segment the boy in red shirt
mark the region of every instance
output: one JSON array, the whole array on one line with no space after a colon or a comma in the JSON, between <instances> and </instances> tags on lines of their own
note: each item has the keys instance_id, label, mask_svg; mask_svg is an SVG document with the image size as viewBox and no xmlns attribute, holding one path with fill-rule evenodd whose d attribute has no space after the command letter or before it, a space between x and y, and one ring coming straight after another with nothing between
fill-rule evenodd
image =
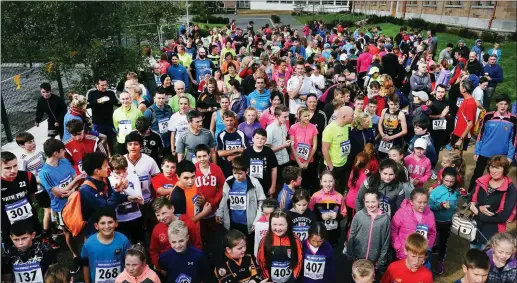
<instances>
[{"instance_id":1,"label":"boy in red shirt","mask_svg":"<svg viewBox=\"0 0 517 283\"><path fill-rule=\"evenodd\" d=\"M161 254L171 248L168 238L168 228L171 223L176 220L182 220L187 226L190 237L189 238L189 243L198 249L202 249L202 242L198 222L204 217L208 215L211 211L211 206L209 202L205 204L202 211L191 219L184 214L178 217L174 214L174 207L166 197L160 197L153 201L152 206L159 223L154 228L151 236L150 247L149 251L152 263L158 268L158 261L160 254Z\"/></svg>"},{"instance_id":2,"label":"boy in red shirt","mask_svg":"<svg viewBox=\"0 0 517 283\"><path fill-rule=\"evenodd\" d=\"M389 265L381 280L381 283L390 283L394 282L401 283L433 283L433 278L432 274L423 264L425 260L428 244L427 240L422 234L414 233L408 236L405 243L405 251L407 258L396 261Z\"/></svg>"},{"instance_id":3,"label":"boy in red shirt","mask_svg":"<svg viewBox=\"0 0 517 283\"><path fill-rule=\"evenodd\" d=\"M176 157L172 155L168 155L163 158L162 163L162 169L163 173L158 174L152 178L152 183L153 187L156 191L157 197L165 196L169 196L171 194L172 190L178 181L178 178L176 174L176 166L178 162Z\"/></svg>"},{"instance_id":4,"label":"boy in red shirt","mask_svg":"<svg viewBox=\"0 0 517 283\"><path fill-rule=\"evenodd\" d=\"M474 83L467 78L464 78L460 83L460 92L463 96L463 102L459 102L462 100L458 98L458 103L462 103L461 104L458 111L456 117L456 124L453 132L451 136L451 146L462 156L463 151L467 150L471 135L471 131L475 123L477 106L475 99L471 95L474 88Z\"/></svg>"}]
</instances>

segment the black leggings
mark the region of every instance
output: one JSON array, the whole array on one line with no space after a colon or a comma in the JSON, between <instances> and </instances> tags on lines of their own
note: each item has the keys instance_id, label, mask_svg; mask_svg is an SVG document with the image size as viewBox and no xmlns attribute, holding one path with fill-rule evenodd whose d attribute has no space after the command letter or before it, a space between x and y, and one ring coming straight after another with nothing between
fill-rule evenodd
<instances>
[{"instance_id":1,"label":"black leggings","mask_svg":"<svg viewBox=\"0 0 517 283\"><path fill-rule=\"evenodd\" d=\"M489 157L487 157L479 155L477 160L475 169L471 178L471 180L468 189L468 194L473 193L473 191L476 185L476 180L484 174L487 168Z\"/></svg>"},{"instance_id":2,"label":"black leggings","mask_svg":"<svg viewBox=\"0 0 517 283\"><path fill-rule=\"evenodd\" d=\"M450 235L450 231L452 224L449 222L436 222L436 226L438 237L438 261L443 262L446 256L448 240Z\"/></svg>"}]
</instances>

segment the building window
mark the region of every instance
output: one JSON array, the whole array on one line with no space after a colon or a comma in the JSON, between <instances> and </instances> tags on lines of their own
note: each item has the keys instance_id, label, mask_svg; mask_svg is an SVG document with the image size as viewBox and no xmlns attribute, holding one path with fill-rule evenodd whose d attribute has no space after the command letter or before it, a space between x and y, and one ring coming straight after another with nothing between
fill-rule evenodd
<instances>
[{"instance_id":1,"label":"building window","mask_svg":"<svg viewBox=\"0 0 517 283\"><path fill-rule=\"evenodd\" d=\"M266 3L277 3L280 1L278 0L267 0Z\"/></svg>"},{"instance_id":2,"label":"building window","mask_svg":"<svg viewBox=\"0 0 517 283\"><path fill-rule=\"evenodd\" d=\"M424 2L423 6L426 7L437 7L437 1L424 1Z\"/></svg>"},{"instance_id":3,"label":"building window","mask_svg":"<svg viewBox=\"0 0 517 283\"><path fill-rule=\"evenodd\" d=\"M387 5L386 2L388 1L379 1L380 5L382 6L386 6Z\"/></svg>"},{"instance_id":4,"label":"building window","mask_svg":"<svg viewBox=\"0 0 517 283\"><path fill-rule=\"evenodd\" d=\"M336 0L335 3L336 6L348 6L348 1L344 1Z\"/></svg>"},{"instance_id":5,"label":"building window","mask_svg":"<svg viewBox=\"0 0 517 283\"><path fill-rule=\"evenodd\" d=\"M333 0L331 1L322 1L322 5L334 5L334 1Z\"/></svg>"},{"instance_id":6,"label":"building window","mask_svg":"<svg viewBox=\"0 0 517 283\"><path fill-rule=\"evenodd\" d=\"M448 1L445 3L445 7L457 7L461 8L462 6L462 1Z\"/></svg>"},{"instance_id":7,"label":"building window","mask_svg":"<svg viewBox=\"0 0 517 283\"><path fill-rule=\"evenodd\" d=\"M291 4L294 2L291 0L292 1L287 1L281 0L280 3L283 4Z\"/></svg>"},{"instance_id":8,"label":"building window","mask_svg":"<svg viewBox=\"0 0 517 283\"><path fill-rule=\"evenodd\" d=\"M418 1L407 1L407 2L406 6L413 7L419 6L418 5Z\"/></svg>"},{"instance_id":9,"label":"building window","mask_svg":"<svg viewBox=\"0 0 517 283\"><path fill-rule=\"evenodd\" d=\"M473 6L473 7L478 8L493 8L495 5L495 1L474 1Z\"/></svg>"}]
</instances>

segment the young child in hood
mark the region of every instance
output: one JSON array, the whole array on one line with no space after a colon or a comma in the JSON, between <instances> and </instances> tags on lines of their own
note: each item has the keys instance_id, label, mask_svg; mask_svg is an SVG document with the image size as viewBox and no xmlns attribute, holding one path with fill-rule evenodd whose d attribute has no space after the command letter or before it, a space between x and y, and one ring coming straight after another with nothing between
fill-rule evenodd
<instances>
[{"instance_id":1,"label":"young child in hood","mask_svg":"<svg viewBox=\"0 0 517 283\"><path fill-rule=\"evenodd\" d=\"M427 144L425 155L431 162L431 166L433 169L436 165L438 160L438 154L435 148L433 139L428 131L430 124L430 120L422 120L414 123L414 131L415 135L410 141L408 150L410 154L414 152L414 144L417 139L421 138L425 140Z\"/></svg>"},{"instance_id":2,"label":"young child in hood","mask_svg":"<svg viewBox=\"0 0 517 283\"><path fill-rule=\"evenodd\" d=\"M431 110L430 106L431 102L427 93L423 91L413 91L412 93L413 97L413 101L410 105L410 113L411 121L413 125L421 121L425 120L429 121L429 115L431 114Z\"/></svg>"},{"instance_id":3,"label":"young child in hood","mask_svg":"<svg viewBox=\"0 0 517 283\"><path fill-rule=\"evenodd\" d=\"M429 159L425 155L427 146L427 142L424 138L420 138L415 141L414 146L414 153L409 155L404 158L404 163L408 170L409 171L410 181L416 188L422 188L431 176L432 172L431 163Z\"/></svg>"},{"instance_id":4,"label":"young child in hood","mask_svg":"<svg viewBox=\"0 0 517 283\"><path fill-rule=\"evenodd\" d=\"M433 213L427 204L428 200L428 194L426 190L422 188L417 188L411 193L410 198L403 201L399 210L395 214L391 222L391 239L392 245L396 252L396 257L403 260L407 256L404 250L406 238L411 234L415 232L425 237L428 241L428 248L433 248L437 232L435 218Z\"/></svg>"}]
</instances>

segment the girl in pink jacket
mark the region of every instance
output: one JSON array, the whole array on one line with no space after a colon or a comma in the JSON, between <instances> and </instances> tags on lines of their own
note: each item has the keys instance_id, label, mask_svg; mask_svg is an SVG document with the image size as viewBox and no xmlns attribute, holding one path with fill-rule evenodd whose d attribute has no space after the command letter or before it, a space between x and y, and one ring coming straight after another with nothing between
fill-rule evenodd
<instances>
[{"instance_id":1,"label":"girl in pink jacket","mask_svg":"<svg viewBox=\"0 0 517 283\"><path fill-rule=\"evenodd\" d=\"M402 259L406 258L406 255L404 251L406 238L411 234L416 232L427 238L428 242L429 248L433 248L437 233L434 215L427 204L428 202L428 194L426 190L422 188L417 188L411 192L410 199L405 199L402 203L400 209L398 209L391 221L391 240L393 248L395 249L397 258Z\"/></svg>"},{"instance_id":2,"label":"girl in pink jacket","mask_svg":"<svg viewBox=\"0 0 517 283\"><path fill-rule=\"evenodd\" d=\"M422 188L432 175L432 169L430 161L425 155L427 144L426 140L422 138L418 138L414 144L414 152L404 158L404 163L409 172L410 180L413 185L417 188Z\"/></svg>"}]
</instances>

